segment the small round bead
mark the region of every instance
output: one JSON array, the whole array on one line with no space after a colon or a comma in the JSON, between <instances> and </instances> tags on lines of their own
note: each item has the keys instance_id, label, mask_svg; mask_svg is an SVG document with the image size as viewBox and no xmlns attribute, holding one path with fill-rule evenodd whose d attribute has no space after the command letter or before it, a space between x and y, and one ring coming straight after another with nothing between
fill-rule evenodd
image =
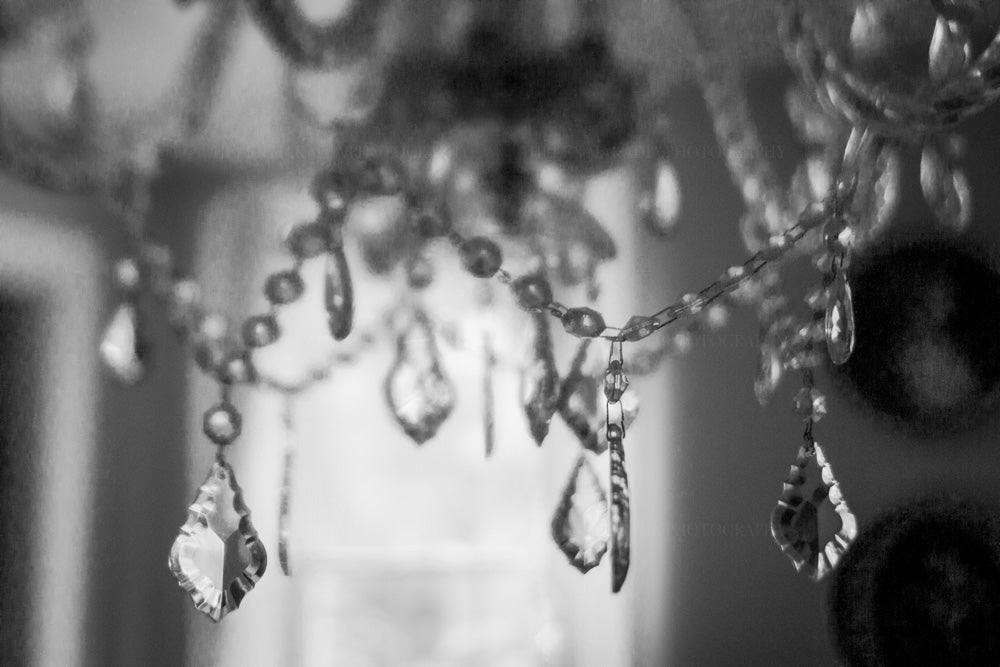
<instances>
[{"instance_id":1,"label":"small round bead","mask_svg":"<svg viewBox=\"0 0 1000 667\"><path fill-rule=\"evenodd\" d=\"M522 309L528 311L539 311L552 301L552 291L549 282L541 275L533 274L521 277L513 282L512 287L518 306Z\"/></svg>"},{"instance_id":2,"label":"small round bead","mask_svg":"<svg viewBox=\"0 0 1000 667\"><path fill-rule=\"evenodd\" d=\"M592 338L601 334L606 327L603 317L599 312L587 307L570 308L561 316L561 321L565 330L572 335L583 338Z\"/></svg>"},{"instance_id":3,"label":"small round bead","mask_svg":"<svg viewBox=\"0 0 1000 667\"><path fill-rule=\"evenodd\" d=\"M363 191L372 196L390 196L398 194L403 190L405 179L404 171L401 162L390 156L371 156L364 161L359 172L359 186Z\"/></svg>"},{"instance_id":4,"label":"small round bead","mask_svg":"<svg viewBox=\"0 0 1000 667\"><path fill-rule=\"evenodd\" d=\"M720 278L719 281L723 289L729 289L738 286L741 281L747 277L747 271L745 267L741 265L731 266Z\"/></svg>"},{"instance_id":5,"label":"small round bead","mask_svg":"<svg viewBox=\"0 0 1000 667\"><path fill-rule=\"evenodd\" d=\"M465 269L474 276L482 278L492 277L499 269L502 263L502 254L499 247L492 241L483 237L474 237L463 242L459 247L460 259Z\"/></svg>"},{"instance_id":6,"label":"small round bead","mask_svg":"<svg viewBox=\"0 0 1000 667\"><path fill-rule=\"evenodd\" d=\"M326 252L330 245L329 227L315 222L297 224L287 235L286 243L290 251L297 259L304 260L314 258Z\"/></svg>"},{"instance_id":7,"label":"small round bead","mask_svg":"<svg viewBox=\"0 0 1000 667\"><path fill-rule=\"evenodd\" d=\"M121 290L128 292L133 292L138 290L141 277L139 268L135 260L131 258L125 258L116 262L115 269L115 279L117 287Z\"/></svg>"},{"instance_id":8,"label":"small round bead","mask_svg":"<svg viewBox=\"0 0 1000 667\"><path fill-rule=\"evenodd\" d=\"M233 405L225 400L205 411L203 422L203 430L206 436L214 443L221 446L230 444L240 435L242 419L240 414Z\"/></svg>"},{"instance_id":9,"label":"small round bead","mask_svg":"<svg viewBox=\"0 0 1000 667\"><path fill-rule=\"evenodd\" d=\"M350 204L351 190L349 178L343 173L335 170L325 170L316 175L311 187L311 194L323 210L331 214L342 221L346 214Z\"/></svg>"},{"instance_id":10,"label":"small round bead","mask_svg":"<svg viewBox=\"0 0 1000 667\"><path fill-rule=\"evenodd\" d=\"M264 347L273 343L279 338L281 332L277 320L271 313L249 317L244 323L241 331L243 340L247 347L254 348Z\"/></svg>"},{"instance_id":11,"label":"small round bead","mask_svg":"<svg viewBox=\"0 0 1000 667\"><path fill-rule=\"evenodd\" d=\"M411 217L411 226L418 236L424 239L431 239L441 237L447 234L450 230L450 225L444 217L435 212L427 210L421 210L414 213Z\"/></svg>"},{"instance_id":12,"label":"small round bead","mask_svg":"<svg viewBox=\"0 0 1000 667\"><path fill-rule=\"evenodd\" d=\"M220 382L228 385L253 383L257 380L256 370L252 362L249 351L245 350L232 350L226 353L218 365L216 375Z\"/></svg>"},{"instance_id":13,"label":"small round bead","mask_svg":"<svg viewBox=\"0 0 1000 667\"><path fill-rule=\"evenodd\" d=\"M621 440L623 436L622 430L620 425L611 423L607 425L606 434L609 441L616 440Z\"/></svg>"},{"instance_id":14,"label":"small round bead","mask_svg":"<svg viewBox=\"0 0 1000 667\"><path fill-rule=\"evenodd\" d=\"M287 304L296 301L304 293L304 282L299 273L293 270L272 273L266 280L264 288L265 297L273 304Z\"/></svg>"},{"instance_id":15,"label":"small round bead","mask_svg":"<svg viewBox=\"0 0 1000 667\"><path fill-rule=\"evenodd\" d=\"M433 267L426 257L419 255L414 255L407 260L405 270L408 286L414 289L423 289L430 285L433 280L434 274Z\"/></svg>"}]
</instances>

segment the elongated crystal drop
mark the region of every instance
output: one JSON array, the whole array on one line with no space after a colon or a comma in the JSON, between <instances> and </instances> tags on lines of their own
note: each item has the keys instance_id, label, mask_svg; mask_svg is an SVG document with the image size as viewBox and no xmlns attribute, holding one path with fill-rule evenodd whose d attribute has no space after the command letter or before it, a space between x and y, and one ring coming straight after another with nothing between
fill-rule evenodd
<instances>
[{"instance_id":1,"label":"elongated crystal drop","mask_svg":"<svg viewBox=\"0 0 1000 667\"><path fill-rule=\"evenodd\" d=\"M817 443L800 448L797 459L784 483L781 497L771 516L772 535L785 554L791 559L796 570L805 573L814 580L818 581L832 571L855 538L858 530L856 517L850 511L823 451Z\"/></svg>"},{"instance_id":2,"label":"elongated crystal drop","mask_svg":"<svg viewBox=\"0 0 1000 667\"><path fill-rule=\"evenodd\" d=\"M409 326L400 332L397 338L397 356L385 382L386 399L395 418L406 434L418 444L422 444L435 435L438 429L451 413L455 402L455 391L451 381L442 373L433 329L427 315L418 310L414 314Z\"/></svg>"},{"instance_id":3,"label":"elongated crystal drop","mask_svg":"<svg viewBox=\"0 0 1000 667\"><path fill-rule=\"evenodd\" d=\"M223 460L217 460L213 465L194 502L188 509L188 517L170 551L168 566L182 588L191 595L196 609L204 613L213 621L218 621L229 612L238 608L246 594L253 589L265 571L267 562L266 552L250 520L250 514L242 499L242 492L235 479L232 468Z\"/></svg>"},{"instance_id":4,"label":"elongated crystal drop","mask_svg":"<svg viewBox=\"0 0 1000 667\"><path fill-rule=\"evenodd\" d=\"M559 378L555 362L548 315L539 312L531 314L530 325L532 335L527 360L521 375L521 398L531 434L537 444L541 445L549 430L551 420L558 407L559 401Z\"/></svg>"},{"instance_id":5,"label":"elongated crystal drop","mask_svg":"<svg viewBox=\"0 0 1000 667\"><path fill-rule=\"evenodd\" d=\"M627 576L630 563L630 508L628 480L624 465L623 433L619 426L611 425L608 429L610 469L610 488L611 492L610 521L612 580L612 592L619 592Z\"/></svg>"},{"instance_id":6,"label":"elongated crystal drop","mask_svg":"<svg viewBox=\"0 0 1000 667\"><path fill-rule=\"evenodd\" d=\"M853 303L850 286L845 272L841 270L837 274L829 289L829 295L825 318L825 333L827 348L831 360L834 364L839 365L846 363L853 351L855 344L855 333Z\"/></svg>"},{"instance_id":7,"label":"elongated crystal drop","mask_svg":"<svg viewBox=\"0 0 1000 667\"><path fill-rule=\"evenodd\" d=\"M117 380L124 384L131 385L140 381L145 376L148 346L141 328L141 319L137 304L131 300L126 300L119 305L103 334L100 346L100 355L104 364Z\"/></svg>"},{"instance_id":8,"label":"elongated crystal drop","mask_svg":"<svg viewBox=\"0 0 1000 667\"><path fill-rule=\"evenodd\" d=\"M551 524L551 533L555 542L573 566L583 573L598 565L608 549L609 537L609 526L607 497L587 456L581 452L572 470Z\"/></svg>"},{"instance_id":9,"label":"elongated crystal drop","mask_svg":"<svg viewBox=\"0 0 1000 667\"><path fill-rule=\"evenodd\" d=\"M765 407L770 401L779 386L784 373L782 361L778 348L772 344L765 342L761 344L758 370L754 382L754 392L759 404Z\"/></svg>"},{"instance_id":10,"label":"elongated crystal drop","mask_svg":"<svg viewBox=\"0 0 1000 667\"><path fill-rule=\"evenodd\" d=\"M353 286L350 272L343 249L337 246L330 251L327 262L325 280L325 304L329 319L329 325L331 333L335 340L342 340L349 335L353 324L354 306Z\"/></svg>"}]
</instances>

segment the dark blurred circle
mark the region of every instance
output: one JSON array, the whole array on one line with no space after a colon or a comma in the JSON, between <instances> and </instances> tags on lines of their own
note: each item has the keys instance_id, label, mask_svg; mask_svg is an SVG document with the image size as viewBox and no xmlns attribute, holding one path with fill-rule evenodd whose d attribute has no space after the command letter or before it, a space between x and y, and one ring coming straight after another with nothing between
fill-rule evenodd
<instances>
[{"instance_id":1,"label":"dark blurred circle","mask_svg":"<svg viewBox=\"0 0 1000 667\"><path fill-rule=\"evenodd\" d=\"M858 538L837 570L831 589L831 613L834 637L840 657L846 667L892 667L905 665L964 666L1000 665L1000 528L994 511L964 500L937 498L924 500L889 511L874 521Z\"/></svg>"},{"instance_id":2,"label":"dark blurred circle","mask_svg":"<svg viewBox=\"0 0 1000 667\"><path fill-rule=\"evenodd\" d=\"M994 261L977 245L952 239L923 238L881 243L857 257L849 273L854 297L857 343L853 356L836 373L862 402L914 432L932 435L961 430L995 409L1000 397L1000 277Z\"/></svg>"}]
</instances>

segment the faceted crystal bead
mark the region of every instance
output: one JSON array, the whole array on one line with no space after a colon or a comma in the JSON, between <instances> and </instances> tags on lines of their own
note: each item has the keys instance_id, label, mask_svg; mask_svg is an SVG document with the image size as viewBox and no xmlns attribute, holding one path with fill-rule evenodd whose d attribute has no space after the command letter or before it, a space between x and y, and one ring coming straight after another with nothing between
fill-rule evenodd
<instances>
[{"instance_id":1,"label":"faceted crystal bead","mask_svg":"<svg viewBox=\"0 0 1000 667\"><path fill-rule=\"evenodd\" d=\"M528 353L528 357L521 375L521 395L523 408L527 417L530 431L536 443L540 445L548 433L551 420L558 407L559 397L559 378L556 368L548 318L544 313L531 313L531 324L532 338Z\"/></svg>"},{"instance_id":2,"label":"faceted crystal bead","mask_svg":"<svg viewBox=\"0 0 1000 667\"><path fill-rule=\"evenodd\" d=\"M459 255L464 268L474 276L482 278L492 277L499 269L502 263L502 253L496 243L484 237L475 237L463 241L459 247Z\"/></svg>"},{"instance_id":3,"label":"faceted crystal bead","mask_svg":"<svg viewBox=\"0 0 1000 667\"><path fill-rule=\"evenodd\" d=\"M628 480L624 465L624 451L621 433L616 433L609 429L610 486L611 493L610 518L610 550L612 570L612 593L620 592L627 575L630 563L630 504Z\"/></svg>"},{"instance_id":4,"label":"faceted crystal bead","mask_svg":"<svg viewBox=\"0 0 1000 667\"><path fill-rule=\"evenodd\" d=\"M792 561L797 571L804 572L811 578L817 581L832 571L857 535L857 522L842 495L839 486L820 446L814 443L802 447L783 487L783 492L771 518L772 535L782 550Z\"/></svg>"},{"instance_id":5,"label":"faceted crystal bead","mask_svg":"<svg viewBox=\"0 0 1000 667\"><path fill-rule=\"evenodd\" d=\"M304 282L299 273L293 270L272 273L266 280L264 288L265 297L273 304L287 304L296 301L304 293Z\"/></svg>"},{"instance_id":6,"label":"faceted crystal bead","mask_svg":"<svg viewBox=\"0 0 1000 667\"><path fill-rule=\"evenodd\" d=\"M793 403L795 412L801 416L804 421L819 421L825 416L827 411L825 395L817 389L809 387L803 387L794 398Z\"/></svg>"},{"instance_id":7,"label":"faceted crystal bead","mask_svg":"<svg viewBox=\"0 0 1000 667\"><path fill-rule=\"evenodd\" d=\"M687 312L693 315L698 313L703 309L707 302L707 300L703 295L691 293L682 295L681 301L687 309Z\"/></svg>"},{"instance_id":8,"label":"faceted crystal bead","mask_svg":"<svg viewBox=\"0 0 1000 667\"><path fill-rule=\"evenodd\" d=\"M824 325L827 348L831 360L834 364L839 365L846 363L852 354L855 344L855 330L853 304L851 289L844 272L839 271L829 289Z\"/></svg>"},{"instance_id":9,"label":"faceted crystal bead","mask_svg":"<svg viewBox=\"0 0 1000 667\"><path fill-rule=\"evenodd\" d=\"M105 330L101 342L99 351L103 363L119 382L129 385L137 383L144 377L149 348L141 328L141 319L136 302L127 300L120 304Z\"/></svg>"},{"instance_id":10,"label":"faceted crystal bead","mask_svg":"<svg viewBox=\"0 0 1000 667\"><path fill-rule=\"evenodd\" d=\"M607 497L586 454L581 453L571 472L551 524L551 534L558 547L581 573L585 573L599 564L607 550L610 536Z\"/></svg>"},{"instance_id":11,"label":"faceted crystal bead","mask_svg":"<svg viewBox=\"0 0 1000 667\"><path fill-rule=\"evenodd\" d=\"M256 382L258 378L255 366L253 364L250 350L235 348L225 353L219 363L214 369L216 377L224 384L230 385L235 384L244 384Z\"/></svg>"},{"instance_id":12,"label":"faceted crystal bead","mask_svg":"<svg viewBox=\"0 0 1000 667\"><path fill-rule=\"evenodd\" d=\"M324 287L325 306L328 314L330 331L335 340L343 340L349 335L353 325L354 307L353 287L351 275L344 251L339 246L331 250L327 260Z\"/></svg>"},{"instance_id":13,"label":"faceted crystal bead","mask_svg":"<svg viewBox=\"0 0 1000 667\"><path fill-rule=\"evenodd\" d=\"M531 311L536 311L546 307L552 300L552 292L550 284L543 276L536 274L530 274L517 279L512 284L512 288L519 307L524 310Z\"/></svg>"},{"instance_id":14,"label":"faceted crystal bead","mask_svg":"<svg viewBox=\"0 0 1000 667\"><path fill-rule=\"evenodd\" d=\"M604 378L604 393L606 398L609 403L617 403L625 392L629 385L629 381L623 370L621 360L615 359L610 362Z\"/></svg>"},{"instance_id":15,"label":"faceted crystal bead","mask_svg":"<svg viewBox=\"0 0 1000 667\"><path fill-rule=\"evenodd\" d=\"M592 338L598 336L607 327L600 313L588 307L569 308L561 318L564 329L572 335L583 338Z\"/></svg>"},{"instance_id":16,"label":"faceted crystal bead","mask_svg":"<svg viewBox=\"0 0 1000 667\"><path fill-rule=\"evenodd\" d=\"M250 514L242 499L242 492L228 463L220 460L214 463L194 502L188 509L187 520L174 542L169 555L168 566L182 588L191 595L196 609L204 613L213 621L218 621L228 613L238 608L246 594L252 590L265 571L267 562L266 552L250 519Z\"/></svg>"},{"instance_id":17,"label":"faceted crystal bead","mask_svg":"<svg viewBox=\"0 0 1000 667\"><path fill-rule=\"evenodd\" d=\"M242 338L247 347L254 348L264 347L273 343L280 337L280 329L276 318L270 314L265 314L248 318L244 323L242 329Z\"/></svg>"},{"instance_id":18,"label":"faceted crystal bead","mask_svg":"<svg viewBox=\"0 0 1000 667\"><path fill-rule=\"evenodd\" d=\"M418 444L422 444L435 435L441 425L451 413L455 402L455 392L451 381L444 375L440 366L434 332L430 322L424 312L416 311L408 327L400 331L397 337L397 355L385 382L385 392L388 404L395 418L406 434Z\"/></svg>"}]
</instances>

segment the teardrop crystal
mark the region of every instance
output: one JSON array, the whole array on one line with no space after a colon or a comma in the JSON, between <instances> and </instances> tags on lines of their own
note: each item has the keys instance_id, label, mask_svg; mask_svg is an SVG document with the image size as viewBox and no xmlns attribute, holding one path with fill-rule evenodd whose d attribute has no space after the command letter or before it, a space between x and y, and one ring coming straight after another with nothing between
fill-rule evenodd
<instances>
[{"instance_id":1,"label":"teardrop crystal","mask_svg":"<svg viewBox=\"0 0 1000 667\"><path fill-rule=\"evenodd\" d=\"M608 549L609 535L608 508L607 498L594 469L586 455L581 452L572 470L551 524L552 537L573 566L583 573L598 565Z\"/></svg>"},{"instance_id":2,"label":"teardrop crystal","mask_svg":"<svg viewBox=\"0 0 1000 667\"><path fill-rule=\"evenodd\" d=\"M829 289L829 295L825 318L825 333L827 348L831 361L837 365L845 364L852 354L855 344L855 329L852 294L848 280L844 271L839 271Z\"/></svg>"},{"instance_id":3,"label":"teardrop crystal","mask_svg":"<svg viewBox=\"0 0 1000 667\"><path fill-rule=\"evenodd\" d=\"M196 608L214 621L218 621L229 612L238 608L246 594L253 589L265 571L267 562L266 552L250 520L250 514L242 499L242 492L228 463L218 459L213 465L194 502L188 509L188 516L171 548L168 566L182 588L190 594Z\"/></svg>"},{"instance_id":4,"label":"teardrop crystal","mask_svg":"<svg viewBox=\"0 0 1000 667\"><path fill-rule=\"evenodd\" d=\"M948 20L943 16L938 16L929 49L929 72L931 81L936 84L942 84L959 75L968 67L972 54L972 46L970 33L968 27L957 22Z\"/></svg>"},{"instance_id":5,"label":"teardrop crystal","mask_svg":"<svg viewBox=\"0 0 1000 667\"><path fill-rule=\"evenodd\" d=\"M521 375L521 398L531 434L537 444L541 444L548 433L551 420L558 407L559 399L559 378L555 362L548 315L538 312L530 315L531 340L527 359Z\"/></svg>"},{"instance_id":6,"label":"teardrop crystal","mask_svg":"<svg viewBox=\"0 0 1000 667\"><path fill-rule=\"evenodd\" d=\"M940 223L956 231L962 231L970 224L972 212L971 190L965 173L955 162L941 139L928 139L924 146L920 164L920 181L924 197Z\"/></svg>"},{"instance_id":7,"label":"teardrop crystal","mask_svg":"<svg viewBox=\"0 0 1000 667\"><path fill-rule=\"evenodd\" d=\"M100 346L100 355L104 364L117 380L124 384L131 385L140 381L145 375L148 352L148 345L141 329L141 317L136 302L127 299L119 305L103 334Z\"/></svg>"},{"instance_id":8,"label":"teardrop crystal","mask_svg":"<svg viewBox=\"0 0 1000 667\"><path fill-rule=\"evenodd\" d=\"M414 314L409 326L398 333L397 341L397 355L385 382L386 399L395 418L406 434L418 444L422 444L435 435L438 429L451 413L455 402L455 391L451 382L442 372L433 328L425 313L418 310Z\"/></svg>"},{"instance_id":9,"label":"teardrop crystal","mask_svg":"<svg viewBox=\"0 0 1000 667\"><path fill-rule=\"evenodd\" d=\"M588 355L591 340L587 339L581 343L571 363L570 369L560 386L557 408L559 415L584 446L596 437L592 424L597 412L598 394L599 390L598 383L594 378L588 377L583 371Z\"/></svg>"},{"instance_id":10,"label":"teardrop crystal","mask_svg":"<svg viewBox=\"0 0 1000 667\"><path fill-rule=\"evenodd\" d=\"M624 465L624 452L621 429L609 436L610 488L611 492L610 521L612 580L612 593L619 592L627 576L630 563L630 505L628 480Z\"/></svg>"},{"instance_id":11,"label":"teardrop crystal","mask_svg":"<svg viewBox=\"0 0 1000 667\"><path fill-rule=\"evenodd\" d=\"M327 259L325 281L325 304L329 319L329 325L331 333L335 340L342 340L349 335L353 325L354 305L353 289L351 276L344 252L340 246L331 250Z\"/></svg>"},{"instance_id":12,"label":"teardrop crystal","mask_svg":"<svg viewBox=\"0 0 1000 667\"><path fill-rule=\"evenodd\" d=\"M855 538L858 530L856 517L850 511L823 451L817 443L801 447L797 459L783 485L783 491L771 518L772 535L782 550L792 561L797 571L806 573L811 579L818 581L832 571Z\"/></svg>"}]
</instances>

